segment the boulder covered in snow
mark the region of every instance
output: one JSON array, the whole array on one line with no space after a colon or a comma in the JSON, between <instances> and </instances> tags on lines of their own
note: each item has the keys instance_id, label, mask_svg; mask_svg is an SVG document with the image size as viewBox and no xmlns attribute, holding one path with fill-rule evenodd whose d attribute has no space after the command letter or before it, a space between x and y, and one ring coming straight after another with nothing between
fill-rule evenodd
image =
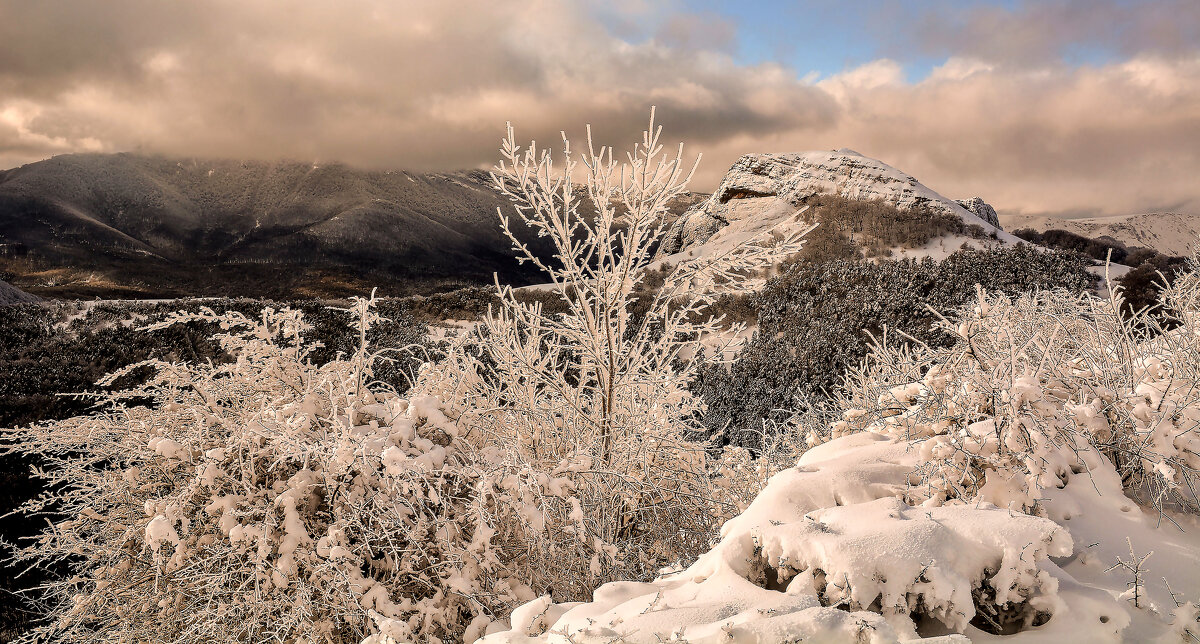
<instances>
[{"instance_id":1,"label":"boulder covered in snow","mask_svg":"<svg viewBox=\"0 0 1200 644\"><path fill-rule=\"evenodd\" d=\"M710 198L684 214L666 233L659 256L675 254L689 247L707 242L714 234L732 223L749 218L793 216L805 198L821 193L835 194L852 199L881 200L902 209L925 206L937 211L961 217L965 223L979 225L988 233L995 232L1003 242L1016 243L1017 239L1000 230L995 210L978 198L962 203L946 198L920 183L913 177L884 163L848 149L782 154L748 154L735 162Z\"/></svg>"}]
</instances>

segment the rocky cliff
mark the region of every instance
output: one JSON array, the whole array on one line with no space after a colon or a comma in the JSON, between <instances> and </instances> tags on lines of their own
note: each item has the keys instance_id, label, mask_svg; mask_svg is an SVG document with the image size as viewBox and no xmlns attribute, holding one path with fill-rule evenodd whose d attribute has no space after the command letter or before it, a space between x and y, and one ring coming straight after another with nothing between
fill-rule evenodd
<instances>
[{"instance_id":1,"label":"rocky cliff","mask_svg":"<svg viewBox=\"0 0 1200 644\"><path fill-rule=\"evenodd\" d=\"M996 228L1002 228L997 211L990 205L985 202L979 197L972 197L974 198L963 200L955 200L958 204Z\"/></svg>"}]
</instances>

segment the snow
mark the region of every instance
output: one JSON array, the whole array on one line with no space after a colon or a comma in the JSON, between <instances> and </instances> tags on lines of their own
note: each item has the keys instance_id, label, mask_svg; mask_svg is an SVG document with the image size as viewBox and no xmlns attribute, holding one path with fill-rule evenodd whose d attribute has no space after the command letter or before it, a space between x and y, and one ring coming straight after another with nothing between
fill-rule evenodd
<instances>
[{"instance_id":1,"label":"snow","mask_svg":"<svg viewBox=\"0 0 1200 644\"><path fill-rule=\"evenodd\" d=\"M544 596L515 611L510 628L483 637L481 644L621 642L953 641L1055 644L1062 642L1186 642L1200 636L1195 599L1200 596L1200 518L1167 503L1152 511L1129 496L1107 446L1133 440L1138 451L1122 465L1125 476L1146 476L1138 486L1185 490L1191 484L1183 470L1200 464L1200 396L1195 395L1196 315L1185 315L1186 326L1142 344L1130 344L1109 304L1085 296L1072 304L1042 293L1013 301L997 295L949 326L971 342L940 350L933 362L912 362L918 358L878 358L890 367L853 394L842 420L831 424L832 440L809 449L793 466L775 475L745 510L722 527L719 542L688 567L647 583L615 582L598 588L588 603L560 603ZM1124 361L1096 359L1118 348L1133 354ZM1177 295L1195 304L1196 283ZM893 361L910 361L913 372Z\"/></svg>"},{"instance_id":2,"label":"snow","mask_svg":"<svg viewBox=\"0 0 1200 644\"><path fill-rule=\"evenodd\" d=\"M1140 610L1117 598L1126 583L1117 572L1104 572L1126 546L1126 534L1141 554L1153 547L1149 578L1176 573L1169 586L1180 598L1200 595L1200 576L1185 572L1200 570L1200 525L1191 517L1174 516L1188 532L1150 516L1124 495L1114 469L1099 470L1064 488L1046 490L1048 518L1002 509L985 502L927 507L908 505L902 498L919 457L913 444L869 431L844 436L806 452L796 466L776 475L745 512L724 526L720 543L690 567L650 583L616 582L597 589L591 602L555 604L544 596L514 611L511 628L482 638L481 644L604 642L616 637L631 643L668 641L707 642L859 641L880 642L1010 642L1015 644L1144 641L1163 635L1163 622L1178 610L1186 621L1195 609L1190 603L1177 609L1165 582L1145 583L1146 603ZM975 614L971 591L986 577L998 592L997 601L1027 602L1032 614L1050 614L1049 622L1013 635L991 635L968 624ZM907 617L913 609L926 615L915 623ZM963 630L965 638L937 630Z\"/></svg>"},{"instance_id":3,"label":"snow","mask_svg":"<svg viewBox=\"0 0 1200 644\"><path fill-rule=\"evenodd\" d=\"M480 323L476 320L445 319L429 323L426 337L430 340L435 342L443 340L451 340L460 337L475 328Z\"/></svg>"},{"instance_id":4,"label":"snow","mask_svg":"<svg viewBox=\"0 0 1200 644\"><path fill-rule=\"evenodd\" d=\"M742 216L732 219L730 223L704 242L690 246L679 252L668 255L657 257L651 265L652 270L660 269L664 265L674 265L684 261L723 254L740 245L759 240L768 240L773 235L782 236L809 228L809 224L802 217L808 206L797 208L775 200L768 204L754 203L760 200L747 199L735 204L735 208Z\"/></svg>"},{"instance_id":5,"label":"snow","mask_svg":"<svg viewBox=\"0 0 1200 644\"><path fill-rule=\"evenodd\" d=\"M922 247L914 248L892 247L889 257L899 259L909 258L918 260L928 258L938 261L944 260L954 253L964 248L977 249L983 249L988 247L991 240L984 240L963 235L951 233L932 240Z\"/></svg>"},{"instance_id":6,"label":"snow","mask_svg":"<svg viewBox=\"0 0 1200 644\"><path fill-rule=\"evenodd\" d=\"M867 432L849 435L808 451L794 467L776 475L744 513L724 526L720 543L687 569L651 583L616 582L599 588L590 603L555 605L543 597L513 613L513 630L490 635L482 643L601 641L618 636L629 642L685 641L692 642L759 641L850 641L895 642L919 637L907 613L918 607L951 628L963 628L974 614L970 591L987 570L998 571L993 578L1016 599L1027 599L1047 611L1058 607L1051 596L1038 595L1037 588L1056 589L1046 557L1070 554L1071 536L1051 521L986 505L911 508L900 498L918 457L907 443ZM878 612L879 599L896 610Z\"/></svg>"},{"instance_id":7,"label":"snow","mask_svg":"<svg viewBox=\"0 0 1200 644\"><path fill-rule=\"evenodd\" d=\"M144 532L146 541L153 552L157 553L163 542L167 542L177 546L181 542L171 520L164 516L158 515L153 518L147 525Z\"/></svg>"}]
</instances>

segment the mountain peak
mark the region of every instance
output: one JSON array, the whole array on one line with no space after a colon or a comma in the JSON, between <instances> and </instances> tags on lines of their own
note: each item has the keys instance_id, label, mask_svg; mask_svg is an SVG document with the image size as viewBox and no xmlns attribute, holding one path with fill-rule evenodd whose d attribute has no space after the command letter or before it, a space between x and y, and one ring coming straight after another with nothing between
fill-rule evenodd
<instances>
[{"instance_id":1,"label":"mountain peak","mask_svg":"<svg viewBox=\"0 0 1200 644\"><path fill-rule=\"evenodd\" d=\"M750 218L792 216L809 197L820 194L833 194L856 200L880 200L903 210L924 207L961 218L965 224L980 226L987 233L994 233L1002 243L1015 243L1019 240L1000 229L995 210L978 197L960 202L945 197L925 186L911 176L885 163L846 148L837 150L790 153L756 153L744 155L733 164L709 199L680 218L668 232L660 252L664 255L676 253L689 246L704 243L717 232L734 221Z\"/></svg>"}]
</instances>

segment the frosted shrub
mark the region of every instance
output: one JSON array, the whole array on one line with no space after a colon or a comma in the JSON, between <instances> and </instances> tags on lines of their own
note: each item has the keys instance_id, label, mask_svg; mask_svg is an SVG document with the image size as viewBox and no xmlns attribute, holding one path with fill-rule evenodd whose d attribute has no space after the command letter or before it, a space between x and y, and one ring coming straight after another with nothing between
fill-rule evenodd
<instances>
[{"instance_id":1,"label":"frosted shrub","mask_svg":"<svg viewBox=\"0 0 1200 644\"><path fill-rule=\"evenodd\" d=\"M1159 324L1158 317L1145 311L1126 321L1119 312L1122 303L1119 293L1110 301L1053 290L1012 298L981 293L975 306L942 325L959 339L953 347L904 349L880 343L862 367L850 375L843 420L834 426L834 435L865 429L922 442L924 484L911 494L932 503L976 498L1036 513L1041 489L1065 486L1073 476L1102 467L1115 467L1129 494L1153 505L1196 512L1200 507L1196 489L1200 464L1200 305L1200 279L1194 265L1162 294L1167 310L1180 326L1169 330Z\"/></svg>"},{"instance_id":2,"label":"frosted shrub","mask_svg":"<svg viewBox=\"0 0 1200 644\"><path fill-rule=\"evenodd\" d=\"M49 521L44 533L13 551L18 563L46 567L64 563L69 571L41 589L49 614L28 641L251 642L472 641L513 606L545 592L576 598L617 575L645 578L708 547L720 521L738 511L765 474L742 454L718 463L686 438L698 429L699 404L686 389L720 325L705 314L715 286L733 291L746 269L781 259L800 248L796 230L673 268L637 322L630 315L663 228L664 206L687 185L681 154L664 158L653 123L626 166L615 164L607 148L585 156L587 186L577 191L573 159L557 174L548 155L518 149L509 130L495 184L515 202L523 222L554 242L558 256L543 263L512 236L507 217L500 220L524 258L548 272L568 313L544 315L538 302L499 287L500 308L455 343L443 360L425 365L410 396L404 399L371 382L375 354L365 339L378 318L370 300L357 300L352 311L360 344L353 354L317 367L308 357L318 346L303 340L308 327L299 311L266 309L258 320L236 312L179 313L148 330L194 321L214 323L230 363L189 365L147 360L110 375L101 384L108 385L134 369L150 368L155 374L135 390L99 396L102 412L5 433L8 449L37 456L49 493L22 508Z\"/></svg>"},{"instance_id":3,"label":"frosted shrub","mask_svg":"<svg viewBox=\"0 0 1200 644\"><path fill-rule=\"evenodd\" d=\"M709 311L718 290L738 291L741 277L750 269L777 262L799 250L801 231L780 232L768 240L750 240L723 253L680 263L662 274L662 286L649 293L639 289L651 272L654 251L665 232L666 206L684 191L692 169L684 164L682 144L674 155L664 153L652 115L650 127L623 163L614 162L612 149L594 147L589 133L586 152L578 162L564 134L561 167L554 165L558 157L533 145L522 150L510 127L500 149L503 159L492 175L496 188L511 199L520 222L550 240L556 251L552 258L538 257L517 239L508 215L499 214L521 262L531 262L544 272L568 311L558 316L498 285L500 305L440 363L427 369L417 388L452 402L464 434L481 450L477 462L490 465L493 485L525 500L516 507L496 507L497 542L537 592L550 592L557 598L582 598L603 581L619 578L652 578L661 567L688 560L707 547L716 529L752 491L738 489L753 480L713 461L701 445L687 440L703 431L698 419L703 406L687 389L706 356L700 343L707 340L722 356L725 336ZM564 477L570 483L547 494L545 478ZM633 315L635 305L647 312L638 319Z\"/></svg>"},{"instance_id":4,"label":"frosted shrub","mask_svg":"<svg viewBox=\"0 0 1200 644\"><path fill-rule=\"evenodd\" d=\"M954 346L893 345L885 335L864 364L849 376L841 399L842 417L793 466L776 474L748 508L721 528L721 541L689 567L648 583L616 582L600 587L586 604L543 601L515 610L511 629L489 635L486 644L541 642L628 642L827 641L898 642L956 631L972 638L1014 634L1017 641L1145 641L1183 641L1195 634L1196 607L1178 601L1170 618L1154 602L1146 546L1152 540L1182 575L1195 557L1173 526L1160 533L1127 494L1159 507L1168 527L1180 509L1196 513L1197 432L1200 427L1200 279L1194 267L1163 294L1178 328L1154 327L1150 314L1125 323L1119 313L1122 303L1050 290L1014 299L981 293L975 306L941 322L958 340ZM1110 580L1095 558L1112 552L1126 575ZM1129 555L1113 549L1114 532L1123 531Z\"/></svg>"},{"instance_id":5,"label":"frosted shrub","mask_svg":"<svg viewBox=\"0 0 1200 644\"><path fill-rule=\"evenodd\" d=\"M910 507L901 499L918 456L906 442L863 431L808 450L794 466L778 473L745 511L722 527L722 541L687 568L648 583L614 582L598 588L590 602L554 604L540 599L513 612L512 629L488 636L486 644L554 642L649 644L668 641L699 643L816 641L892 643L969 627L980 616L974 601L977 592L990 588L995 600L1011 607L1003 619L1022 627L1043 622L1061 607L1049 557L1071 553L1071 535L1050 520L1014 513L986 504L931 508Z\"/></svg>"},{"instance_id":6,"label":"frosted shrub","mask_svg":"<svg viewBox=\"0 0 1200 644\"><path fill-rule=\"evenodd\" d=\"M101 398L110 407L97 415L7 432L5 440L47 464L40 474L52 492L26 505L25 512L46 512L48 529L14 553L17 561L39 566L66 562L70 572L43 588L50 611L44 623L24 639L61 642L278 642L354 642L379 631L400 640L458 639L466 629L480 633L489 613L518 598L499 564L476 500L477 476L464 462L454 425L440 412L438 400L373 393L368 386L374 357L364 343L355 354L316 368L305 358L314 347L302 338L307 327L299 311L265 309L260 319L203 311L178 315L154 328L191 320L215 322L225 331L217 339L234 360L227 365L146 363L156 374L139 389ZM361 338L377 319L368 301L358 300L352 313Z\"/></svg>"}]
</instances>

